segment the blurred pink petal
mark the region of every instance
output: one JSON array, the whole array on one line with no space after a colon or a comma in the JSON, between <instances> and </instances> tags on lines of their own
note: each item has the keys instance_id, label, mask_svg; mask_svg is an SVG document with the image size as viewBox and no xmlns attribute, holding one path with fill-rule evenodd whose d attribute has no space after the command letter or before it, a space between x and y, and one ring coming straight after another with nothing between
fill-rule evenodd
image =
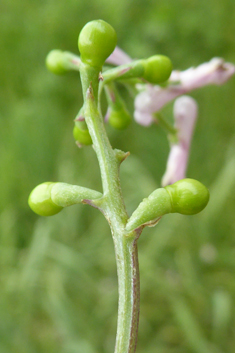
<instances>
[{"instance_id":1,"label":"blurred pink petal","mask_svg":"<svg viewBox=\"0 0 235 353\"><path fill-rule=\"evenodd\" d=\"M189 148L190 145L193 132L195 123L198 113L198 107L196 102L192 97L186 96L182 96L178 98L177 98L174 104L173 111L174 115L175 125L174 125L177 130L177 134L179 141L185 148Z\"/></svg>"},{"instance_id":2,"label":"blurred pink petal","mask_svg":"<svg viewBox=\"0 0 235 353\"><path fill-rule=\"evenodd\" d=\"M169 80L170 82L179 81L184 88L188 90L192 90L209 84L213 84L220 85L226 82L235 72L235 67L232 63L227 63L221 58L214 58L207 62L202 64L195 68L193 67L188 69L184 71L173 71Z\"/></svg>"},{"instance_id":3,"label":"blurred pink petal","mask_svg":"<svg viewBox=\"0 0 235 353\"><path fill-rule=\"evenodd\" d=\"M106 62L110 64L117 65L117 66L127 64L131 62L132 60L125 52L118 47L116 47L111 55L107 58Z\"/></svg>"},{"instance_id":4,"label":"blurred pink petal","mask_svg":"<svg viewBox=\"0 0 235 353\"><path fill-rule=\"evenodd\" d=\"M151 125L153 121L152 114L149 113L144 111L143 109L143 111L137 110L139 111L135 111L134 116L136 122L143 126L147 126L146 127Z\"/></svg>"},{"instance_id":5,"label":"blurred pink petal","mask_svg":"<svg viewBox=\"0 0 235 353\"><path fill-rule=\"evenodd\" d=\"M186 169L187 165L188 157L188 152L183 146L175 144L174 143L171 147L167 163L166 171L162 179L162 184L163 188L164 186L172 184L179 180L185 178Z\"/></svg>"},{"instance_id":6,"label":"blurred pink petal","mask_svg":"<svg viewBox=\"0 0 235 353\"><path fill-rule=\"evenodd\" d=\"M177 134L178 142L171 145L167 163L166 171L162 179L162 187L173 183L181 179L185 178L188 160L190 145L191 141L198 110L196 101L192 98L188 96L183 96L177 99L176 99L173 110L174 111L175 127L178 131Z\"/></svg>"},{"instance_id":7,"label":"blurred pink petal","mask_svg":"<svg viewBox=\"0 0 235 353\"><path fill-rule=\"evenodd\" d=\"M108 122L111 112L111 108L109 107L108 106L106 113L104 117L104 121L105 123Z\"/></svg>"},{"instance_id":8,"label":"blurred pink petal","mask_svg":"<svg viewBox=\"0 0 235 353\"><path fill-rule=\"evenodd\" d=\"M163 89L159 86L154 86L147 84L145 90L141 92L136 96L134 105L135 105L134 115L135 121L144 126L148 126L155 120L148 118L148 124L146 124L145 119L146 116L152 116L153 113L158 111L167 103L179 95L183 94L185 92L180 89L174 87L165 89Z\"/></svg>"}]
</instances>

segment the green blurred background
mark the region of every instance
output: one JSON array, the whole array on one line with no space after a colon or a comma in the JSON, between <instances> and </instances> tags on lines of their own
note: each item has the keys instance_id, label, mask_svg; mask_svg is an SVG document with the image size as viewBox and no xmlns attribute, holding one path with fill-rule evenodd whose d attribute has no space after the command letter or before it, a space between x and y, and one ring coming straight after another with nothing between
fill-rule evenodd
<instances>
[{"instance_id":1,"label":"green blurred background","mask_svg":"<svg viewBox=\"0 0 235 353\"><path fill-rule=\"evenodd\" d=\"M118 35L118 45L136 59L159 53L169 55L176 69L185 69L219 56L235 64L235 2L231 0L167 0L113 0L61 0L1 0L0 9L0 267L0 353L107 353L113 351L115 339L117 307L117 282L113 246L109 228L101 214L87 206L74 206L51 218L39 218L28 208L27 199L32 188L45 181L61 181L102 190L96 156L91 148L77 149L72 136L73 120L82 104L79 77L75 72L58 78L46 70L44 60L50 49L68 50L77 53L77 36L84 24L93 19L101 18L113 25ZM235 152L235 81L234 77L222 87L207 87L193 93L199 104L199 117L192 145L188 176L200 180L211 190L211 200L206 210L195 216L168 215L154 228L145 230L139 241L141 284L141 306L139 339L137 352L156 353L230 353L235 351L235 326L234 311L235 289ZM107 127L112 146L132 153L120 170L125 198L130 214L143 197L159 186L164 171L169 147L165 133L158 127L143 128L133 122L125 132L119 132ZM171 104L164 111L171 119ZM133 100L128 100L128 106L133 110Z\"/></svg>"}]
</instances>

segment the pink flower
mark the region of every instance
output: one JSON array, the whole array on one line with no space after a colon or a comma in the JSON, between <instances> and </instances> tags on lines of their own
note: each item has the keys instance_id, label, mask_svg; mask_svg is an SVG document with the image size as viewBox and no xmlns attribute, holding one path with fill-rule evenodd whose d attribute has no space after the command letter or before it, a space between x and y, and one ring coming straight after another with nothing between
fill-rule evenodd
<instances>
[{"instance_id":1,"label":"pink flower","mask_svg":"<svg viewBox=\"0 0 235 353\"><path fill-rule=\"evenodd\" d=\"M152 114L158 111L167 103L180 95L185 94L193 90L209 84L213 84L220 85L226 82L235 72L235 67L233 64L224 62L224 60L220 58L213 58L212 60L206 63L202 64L195 68L190 68L184 71L173 71L169 80L169 84L166 88L162 88L159 86L154 86L149 84L135 97L135 109L134 116L136 121L140 124L147 126L153 123ZM138 88L143 89L143 84Z\"/></svg>"},{"instance_id":2,"label":"pink flower","mask_svg":"<svg viewBox=\"0 0 235 353\"><path fill-rule=\"evenodd\" d=\"M174 70L171 75L167 87L163 88L157 85L145 84L137 86L141 92L135 97L135 104L134 119L140 124L144 126L148 126L152 124L154 120L151 115L159 110L167 103L179 96L187 93L195 89L211 84L220 85L226 82L235 72L235 67L232 63L227 63L221 58L214 58L207 62L202 64L197 67L192 67L183 71ZM109 57L106 62L116 65L121 65L130 63L132 60L127 54L118 47L116 47L113 53Z\"/></svg>"},{"instance_id":3,"label":"pink flower","mask_svg":"<svg viewBox=\"0 0 235 353\"><path fill-rule=\"evenodd\" d=\"M192 98L188 96L183 96L175 100L173 111L174 111L175 127L177 131L178 142L171 144L170 151L168 158L166 170L164 175L162 179L162 187L173 183L181 179L185 178L188 160L190 145L198 110L196 101Z\"/></svg>"},{"instance_id":4,"label":"pink flower","mask_svg":"<svg viewBox=\"0 0 235 353\"><path fill-rule=\"evenodd\" d=\"M152 114L160 110L164 105L178 96L186 93L181 89L174 87L161 88L160 86L147 84L145 86L145 90L136 95L135 102L135 106L134 117L136 122L144 126L148 126L152 124L154 120Z\"/></svg>"},{"instance_id":5,"label":"pink flower","mask_svg":"<svg viewBox=\"0 0 235 353\"><path fill-rule=\"evenodd\" d=\"M165 186L173 183L185 177L187 166L191 140L195 123L197 116L197 102L192 98L184 95L193 90L210 84L221 85L227 81L235 72L235 66L231 63L227 63L221 58L214 58L207 62L202 64L197 67L192 67L183 71L174 70L169 78L167 87L162 87L157 85L145 84L139 84L135 86L139 91L135 99L135 106L134 117L137 122L144 126L150 126L157 118L153 119L153 114L157 112L166 104L177 97L183 96L175 100L174 111L175 127L177 131L178 142L171 144L165 173L162 179L162 185ZM132 60L127 54L117 47L106 62L116 65L129 64Z\"/></svg>"},{"instance_id":6,"label":"pink flower","mask_svg":"<svg viewBox=\"0 0 235 353\"><path fill-rule=\"evenodd\" d=\"M234 74L235 70L235 66L231 63L227 63L221 58L214 58L207 62L202 64L195 68L193 67L181 72L179 71L173 71L169 81L173 82L176 81L180 81L181 85L185 88L192 90L209 84L213 84L220 85L224 83Z\"/></svg>"}]
</instances>

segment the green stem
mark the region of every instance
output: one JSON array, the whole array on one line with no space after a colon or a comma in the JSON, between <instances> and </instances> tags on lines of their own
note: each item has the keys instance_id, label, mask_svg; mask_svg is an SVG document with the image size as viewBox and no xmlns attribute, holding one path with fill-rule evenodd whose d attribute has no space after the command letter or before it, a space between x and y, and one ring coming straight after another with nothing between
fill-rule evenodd
<instances>
[{"instance_id":1,"label":"green stem","mask_svg":"<svg viewBox=\"0 0 235 353\"><path fill-rule=\"evenodd\" d=\"M139 272L137 248L137 237L127 237L122 233L118 234L116 231L113 236L115 246L117 266L119 293L118 318L115 353L134 353L136 349L138 331L139 315L139 300L140 296L139 277Z\"/></svg>"},{"instance_id":2,"label":"green stem","mask_svg":"<svg viewBox=\"0 0 235 353\"><path fill-rule=\"evenodd\" d=\"M135 231L127 232L125 229L128 217L123 200L119 176L119 166L126 156L124 152L113 150L108 139L99 107L98 99L99 85L99 70L82 64L80 69L83 88L85 119L90 133L100 166L103 189L103 198L93 201L94 206L100 208L105 215L110 225L114 242L117 265L119 296L118 318L116 342L115 353L134 353L136 349L137 336L138 332L139 304L139 276L137 246L137 240L140 234Z\"/></svg>"},{"instance_id":3,"label":"green stem","mask_svg":"<svg viewBox=\"0 0 235 353\"><path fill-rule=\"evenodd\" d=\"M63 51L64 58L64 62L65 66L68 70L72 70L79 71L80 66L81 62L80 57L72 53L65 51L64 53Z\"/></svg>"},{"instance_id":4,"label":"green stem","mask_svg":"<svg viewBox=\"0 0 235 353\"><path fill-rule=\"evenodd\" d=\"M177 129L172 126L159 112L155 113L154 115L156 118L160 126L165 129L167 133L176 137L177 135Z\"/></svg>"},{"instance_id":5,"label":"green stem","mask_svg":"<svg viewBox=\"0 0 235 353\"><path fill-rule=\"evenodd\" d=\"M105 83L111 82L115 80L129 79L136 78L141 78L144 72L144 69L143 60L137 60L127 64L123 65L110 69L109 69L103 73L103 78Z\"/></svg>"}]
</instances>

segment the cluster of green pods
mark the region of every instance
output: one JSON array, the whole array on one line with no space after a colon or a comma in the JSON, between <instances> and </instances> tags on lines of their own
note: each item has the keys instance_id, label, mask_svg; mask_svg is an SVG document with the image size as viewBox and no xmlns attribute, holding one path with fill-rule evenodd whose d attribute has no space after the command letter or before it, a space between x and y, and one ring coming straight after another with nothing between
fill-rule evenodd
<instances>
[{"instance_id":1,"label":"cluster of green pods","mask_svg":"<svg viewBox=\"0 0 235 353\"><path fill-rule=\"evenodd\" d=\"M129 219L126 226L126 231L131 231L139 227L152 224L165 214L175 212L187 215L192 215L201 211L207 205L209 198L209 193L206 187L198 181L191 179L183 179L172 185L157 189L145 199L140 204ZM36 187L31 193L29 197L29 204L33 211L42 216L50 216L56 214L61 211L64 207L79 203L86 198L94 199L102 197L102 194L96 191L67 184L61 183L46 182ZM97 72L101 71L105 61L115 49L117 42L117 38L115 30L107 22L100 20L96 20L87 23L81 31L78 40L78 46L80 53L80 60L82 64L95 68ZM140 78L154 84L165 82L170 76L172 69L172 64L168 57L161 55L156 55L146 59L139 60L137 64ZM113 82L106 85L106 92L109 108L109 121L112 126L118 129L126 128L130 124L131 118L122 99L119 95ZM51 51L46 60L47 67L54 73L58 74L62 74L73 68L74 55L66 52L64 53L58 50ZM81 110L80 115L75 121L75 126L73 132L74 137L78 144L83 145L91 145L92 141L86 123Z\"/></svg>"},{"instance_id":2,"label":"cluster of green pods","mask_svg":"<svg viewBox=\"0 0 235 353\"><path fill-rule=\"evenodd\" d=\"M82 29L78 38L78 46L80 53L80 62L84 65L88 65L102 72L102 67L107 59L115 49L117 42L117 36L115 31L111 25L102 20L95 20L87 23ZM135 61L138 65L138 72L136 77L153 84L158 84L166 81L170 76L172 69L172 64L169 58L163 55L155 55L149 58ZM59 50L52 50L48 55L46 59L46 64L49 70L55 74L63 74L70 70L74 69L78 70L78 66L74 65L73 61L75 57L73 54ZM119 130L127 128L131 121L131 117L123 101L121 108L119 102L117 104L108 100L109 110L109 120L110 125ZM74 137L78 145L81 146L91 145L92 141L87 127L83 124L79 122L75 122L75 126L73 132ZM128 74L132 77L132 70L130 70Z\"/></svg>"}]
</instances>

